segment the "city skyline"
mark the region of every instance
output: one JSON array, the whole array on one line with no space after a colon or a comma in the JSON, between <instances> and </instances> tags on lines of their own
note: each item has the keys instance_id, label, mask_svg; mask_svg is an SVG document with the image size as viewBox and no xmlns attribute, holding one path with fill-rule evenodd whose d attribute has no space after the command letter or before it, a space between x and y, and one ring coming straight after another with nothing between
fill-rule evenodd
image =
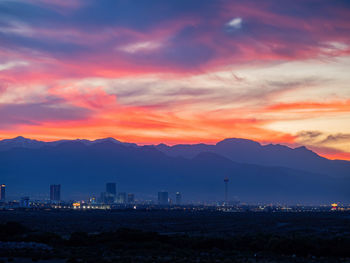
<instances>
[{"instance_id":1,"label":"city skyline","mask_svg":"<svg viewBox=\"0 0 350 263\"><path fill-rule=\"evenodd\" d=\"M61 198L61 184L50 185L50 194L48 199L34 199L29 196L22 196L18 200L5 199L5 184L0 185L0 208L36 208L75 209L79 208L88 209L121 209L129 207L136 209L138 204L139 209L151 208L158 205L158 209L181 206L190 209L196 209L196 207L210 209L214 206L231 209L236 209L236 211L245 211L241 209L245 207L251 211L270 211L271 208L277 211L283 211L288 212L289 208L297 211L299 208L301 212L310 211L314 209L318 212L326 211L330 208L331 211L350 211L350 203L335 202L320 204L306 204L301 203L296 205L292 205L284 204L278 201L269 203L260 202L252 203L242 202L233 197L228 195L227 185L229 181L227 176L224 180L223 198L219 201L210 201L206 200L198 201L189 201L183 202L182 193L178 191L171 193L163 190L154 195L154 200L135 199L135 193L118 192L114 192L112 201L103 197L96 199L93 194L87 200L74 200ZM106 189L111 189L111 184L116 185L116 183L106 183ZM120 199L121 195L123 199Z\"/></svg>"},{"instance_id":2,"label":"city skyline","mask_svg":"<svg viewBox=\"0 0 350 263\"><path fill-rule=\"evenodd\" d=\"M295 147L304 145L326 158L350 160L350 95L349 91L350 43L349 2L340 0L290 2L280 5L272 1L163 1L155 0L145 3L134 1L46 1L17 0L13 1L1 1L0 6L0 138L11 138L19 135L46 141L81 138L92 139L112 137L125 141L143 144L211 143L233 137L252 139L264 144L280 143Z\"/></svg>"},{"instance_id":3,"label":"city skyline","mask_svg":"<svg viewBox=\"0 0 350 263\"><path fill-rule=\"evenodd\" d=\"M101 197L97 199L94 194L90 194L87 202L93 203L114 204L131 204L135 203L135 193L120 192L116 191L117 183L113 182L109 182L105 184L106 186L106 191L101 193ZM46 199L40 199L43 201L49 201L55 203L65 202L70 201L80 201L78 200L73 200L62 197L61 192L61 184L49 184L49 193ZM170 195L174 195L174 204L179 205L182 203L182 195L179 191L172 193L167 192L169 191L159 191L158 194L158 204L159 202L159 193L166 194L166 202L163 202L163 204L171 204L171 200ZM13 201L6 199L6 184L0 184L0 201ZM39 199L33 198L22 194L18 195L22 202L24 199L27 203L29 200L41 200ZM155 193L154 198L155 204L157 199ZM107 193L107 196L103 195Z\"/></svg>"},{"instance_id":4,"label":"city skyline","mask_svg":"<svg viewBox=\"0 0 350 263\"><path fill-rule=\"evenodd\" d=\"M279 202L292 204L301 203L311 203L348 202L348 176L350 169L350 163L346 161L335 161L326 159L304 147L292 148L281 145L263 145L250 140L234 138L224 140L212 145L205 144L168 146L163 144L144 146L119 141L109 138L93 141L83 140L61 141L47 143L23 138L0 141L0 167L5 168L0 171L2 183L12 186L9 194L13 196L21 192L21 196L37 196L43 198L43 189L54 182L58 182L64 186L62 193L66 200L88 199L93 195L107 203L112 203L116 200L123 204L128 198L128 193L134 193L139 199L154 199L155 193L161 189L166 189L171 193L183 192L187 200L212 201L225 200L224 189L225 177L229 177L233 187L227 187L231 195L248 202ZM118 191L116 184L107 182L118 182ZM176 203L176 196L171 198ZM115 192L122 193L117 197ZM102 188L104 181L107 185Z\"/></svg>"},{"instance_id":5,"label":"city skyline","mask_svg":"<svg viewBox=\"0 0 350 263\"><path fill-rule=\"evenodd\" d=\"M243 263L302 262L309 263L350 262L349 238L350 193L350 0L39 0L0 0L0 262L23 263L27 262L50 263L135 262L142 263L187 262Z\"/></svg>"}]
</instances>

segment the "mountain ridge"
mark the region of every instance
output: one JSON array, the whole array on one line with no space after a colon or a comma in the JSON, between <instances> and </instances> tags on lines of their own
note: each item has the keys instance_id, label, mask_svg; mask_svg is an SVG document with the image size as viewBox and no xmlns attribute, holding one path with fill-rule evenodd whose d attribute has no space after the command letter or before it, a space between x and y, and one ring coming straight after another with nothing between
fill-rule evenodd
<instances>
[{"instance_id":1,"label":"mountain ridge","mask_svg":"<svg viewBox=\"0 0 350 263\"><path fill-rule=\"evenodd\" d=\"M321 156L304 146L294 148L281 144L269 144L263 145L258 142L252 140L239 138L227 138L214 144L207 144L203 143L195 144L178 144L170 146L163 143L156 145L147 145L153 147L167 155L173 157L180 156L186 158L193 158L200 153L205 152L212 152L228 158L233 161L243 163L257 164L267 166L280 166L294 169L303 170L315 173L320 173L327 174L331 176L335 176L346 177L350 175L350 161L344 160L330 160ZM102 142L110 142L116 145L122 145L132 147L144 147L133 143L123 142L111 137L93 140L82 139L68 140L62 140L46 142L42 141L34 140L19 136L15 138L0 140L0 151L8 150L15 147L34 148L40 148L44 146L56 146L68 142L81 142L87 145L91 145Z\"/></svg>"},{"instance_id":2,"label":"mountain ridge","mask_svg":"<svg viewBox=\"0 0 350 263\"><path fill-rule=\"evenodd\" d=\"M87 192L96 192L97 185L101 186L108 181L115 181L137 193L141 193L166 189L170 191L188 191L190 196L199 197L209 196L213 199L220 195L223 177L229 176L236 188L234 192L241 197L247 199L251 197L261 200L295 200L303 195L306 199L308 192L321 200L328 197L341 195L344 200L350 200L346 189L350 184L350 162L329 160L318 155L305 147L291 148L287 146L270 144L262 145L257 142L245 139L232 138L223 140L215 144L182 144L171 146L165 144L151 145L140 145L119 141L113 138L96 139L92 141L83 139L48 142L33 140L22 137L0 141L0 176L2 183L18 184L17 192L31 191L25 187L31 183L25 175L29 174L31 179L43 188L42 184L59 183L66 184L65 188L76 195L86 196ZM15 182L24 182L23 186Z\"/></svg>"},{"instance_id":3,"label":"mountain ridge","mask_svg":"<svg viewBox=\"0 0 350 263\"><path fill-rule=\"evenodd\" d=\"M42 141L34 139L27 138L22 136L18 136L13 138L8 138L0 140L0 150L6 149L5 144L8 148L19 147L27 147L32 148L33 144L37 144L41 146L46 145L58 145L58 144L70 141L80 141L84 143L90 144L105 141L110 141L119 144L134 146L141 146L135 143L123 142L111 137L102 138L93 140L83 139L65 139L53 141ZM248 139L240 138L226 138L214 144L199 143L195 144L177 144L170 146L165 143L161 143L157 145L147 144L148 145L158 147L167 147L171 148L175 147L208 146L216 146L227 143L227 142L232 143L232 142L237 143L248 145L257 145L263 147L283 147L294 150L306 150L322 158L326 158L321 156L309 149L305 146L301 146L294 148L286 145L280 144L269 144L263 145L256 141ZM346 160L339 160L340 161L344 161L349 162Z\"/></svg>"},{"instance_id":4,"label":"mountain ridge","mask_svg":"<svg viewBox=\"0 0 350 263\"><path fill-rule=\"evenodd\" d=\"M0 151L0 175L2 182L7 184L9 193L24 193L29 196L47 191L50 184L59 182L62 186L62 195L65 200L69 198L81 200L92 194L96 196L103 191L106 182L118 182L118 192L132 192L139 196L156 200L156 191L166 190L173 194L177 191L182 192L185 200L223 200L223 178L230 176L230 199L236 196L243 201L258 202L271 202L276 201L289 203L294 202L329 202L335 200L350 201L347 191L349 184L349 180L331 178L327 176L283 167L273 167L235 162L226 157L214 153L204 152L191 159L166 155L154 146L144 146L132 147L107 140L88 145L81 141L69 141L53 147L49 146L38 148L15 147L8 150Z\"/></svg>"}]
</instances>

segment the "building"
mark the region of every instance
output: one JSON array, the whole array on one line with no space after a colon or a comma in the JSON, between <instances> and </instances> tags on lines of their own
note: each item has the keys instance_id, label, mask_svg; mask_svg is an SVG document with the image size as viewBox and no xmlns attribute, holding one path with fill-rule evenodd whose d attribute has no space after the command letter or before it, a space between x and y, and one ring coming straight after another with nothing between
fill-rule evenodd
<instances>
[{"instance_id":1,"label":"building","mask_svg":"<svg viewBox=\"0 0 350 263\"><path fill-rule=\"evenodd\" d=\"M90 197L88 202L91 204L96 204L96 198L97 197L93 196L91 197Z\"/></svg>"},{"instance_id":2,"label":"building","mask_svg":"<svg viewBox=\"0 0 350 263\"><path fill-rule=\"evenodd\" d=\"M50 185L50 201L60 201L61 199L61 185L59 184L55 185Z\"/></svg>"},{"instance_id":3,"label":"building","mask_svg":"<svg viewBox=\"0 0 350 263\"><path fill-rule=\"evenodd\" d=\"M102 192L101 194L101 198L100 198L101 203L106 204L111 204L115 203L116 199L116 183L106 183L106 192Z\"/></svg>"},{"instance_id":4,"label":"building","mask_svg":"<svg viewBox=\"0 0 350 263\"><path fill-rule=\"evenodd\" d=\"M169 203L168 196L168 192L162 191L160 192L158 192L158 204L161 205L168 205Z\"/></svg>"},{"instance_id":5,"label":"building","mask_svg":"<svg viewBox=\"0 0 350 263\"><path fill-rule=\"evenodd\" d=\"M125 204L127 201L127 196L125 192L120 192L119 194L118 192L117 203L120 204Z\"/></svg>"},{"instance_id":6,"label":"building","mask_svg":"<svg viewBox=\"0 0 350 263\"><path fill-rule=\"evenodd\" d=\"M181 205L182 203L182 196L180 192L177 192L176 195L176 205Z\"/></svg>"},{"instance_id":7,"label":"building","mask_svg":"<svg viewBox=\"0 0 350 263\"><path fill-rule=\"evenodd\" d=\"M224 205L228 205L228 188L229 178L227 177L224 178L225 190L225 198Z\"/></svg>"},{"instance_id":8,"label":"building","mask_svg":"<svg viewBox=\"0 0 350 263\"><path fill-rule=\"evenodd\" d=\"M127 200L129 204L131 204L135 203L135 198L134 194L130 193L128 195L128 200Z\"/></svg>"},{"instance_id":9,"label":"building","mask_svg":"<svg viewBox=\"0 0 350 263\"><path fill-rule=\"evenodd\" d=\"M107 183L106 186L106 192L109 194L116 196L116 183Z\"/></svg>"},{"instance_id":10,"label":"building","mask_svg":"<svg viewBox=\"0 0 350 263\"><path fill-rule=\"evenodd\" d=\"M0 187L0 201L5 201L6 197L6 186L5 184L1 184Z\"/></svg>"},{"instance_id":11,"label":"building","mask_svg":"<svg viewBox=\"0 0 350 263\"><path fill-rule=\"evenodd\" d=\"M101 203L106 204L111 204L115 202L115 195L107 192L102 192L101 195Z\"/></svg>"},{"instance_id":12,"label":"building","mask_svg":"<svg viewBox=\"0 0 350 263\"><path fill-rule=\"evenodd\" d=\"M30 198L28 197L22 197L20 201L20 207L25 208L29 208L30 206Z\"/></svg>"}]
</instances>

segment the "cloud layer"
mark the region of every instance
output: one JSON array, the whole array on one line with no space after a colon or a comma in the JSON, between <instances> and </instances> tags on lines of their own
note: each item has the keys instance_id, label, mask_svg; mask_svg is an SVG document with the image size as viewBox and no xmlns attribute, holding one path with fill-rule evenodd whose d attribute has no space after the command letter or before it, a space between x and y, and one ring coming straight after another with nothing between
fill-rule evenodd
<instances>
[{"instance_id":1,"label":"cloud layer","mask_svg":"<svg viewBox=\"0 0 350 263\"><path fill-rule=\"evenodd\" d=\"M277 6L275 1L252 1L155 0L147 1L91 0L57 1L5 0L0 2L0 137L22 135L41 139L74 138L78 137L95 138L110 136L123 140L141 143L215 142L226 137L243 137L270 143L304 144L325 156L350 159L350 142L347 136L350 132L350 76L350 4L343 0L289 2Z\"/></svg>"}]
</instances>

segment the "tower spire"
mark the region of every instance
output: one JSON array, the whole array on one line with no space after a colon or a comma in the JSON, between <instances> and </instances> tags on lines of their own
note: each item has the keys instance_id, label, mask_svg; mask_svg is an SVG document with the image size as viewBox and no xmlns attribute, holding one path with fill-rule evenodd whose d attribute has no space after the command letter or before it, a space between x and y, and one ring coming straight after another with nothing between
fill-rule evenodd
<instances>
[{"instance_id":1,"label":"tower spire","mask_svg":"<svg viewBox=\"0 0 350 263\"><path fill-rule=\"evenodd\" d=\"M227 177L224 178L225 188L225 200L224 205L227 205L228 203L228 186L229 178Z\"/></svg>"}]
</instances>

